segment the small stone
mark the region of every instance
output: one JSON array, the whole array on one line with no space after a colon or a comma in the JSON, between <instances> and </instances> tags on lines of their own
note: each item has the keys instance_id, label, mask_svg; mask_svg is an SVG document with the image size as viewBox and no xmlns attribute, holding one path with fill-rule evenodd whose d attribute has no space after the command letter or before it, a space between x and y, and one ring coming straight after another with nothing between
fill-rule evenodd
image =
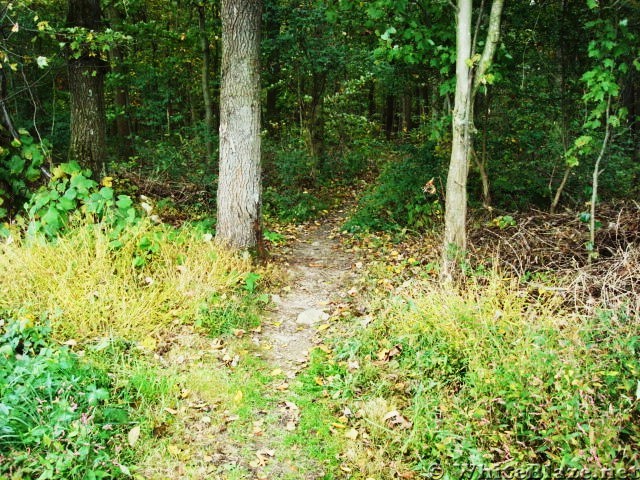
<instances>
[{"instance_id":1,"label":"small stone","mask_svg":"<svg viewBox=\"0 0 640 480\"><path fill-rule=\"evenodd\" d=\"M309 309L300 313L297 318L296 323L302 325L313 325L329 318L329 314L319 309Z\"/></svg>"}]
</instances>

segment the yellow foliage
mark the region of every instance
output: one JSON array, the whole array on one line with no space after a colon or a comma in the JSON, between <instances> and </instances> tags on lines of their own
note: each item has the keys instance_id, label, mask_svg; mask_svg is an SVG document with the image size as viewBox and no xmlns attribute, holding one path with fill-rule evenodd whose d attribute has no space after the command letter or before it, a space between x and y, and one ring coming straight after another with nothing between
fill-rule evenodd
<instances>
[{"instance_id":1,"label":"yellow foliage","mask_svg":"<svg viewBox=\"0 0 640 480\"><path fill-rule=\"evenodd\" d=\"M118 250L111 248L109 235L98 227L80 225L53 243L17 241L0 245L0 309L14 311L19 309L24 313L39 317L42 312L47 312L51 320L53 332L58 338L79 340L114 335L138 341L173 323L192 322L201 303L213 294L222 293L236 287L251 266L249 261L238 258L219 249L214 243L204 241L200 233L185 231L179 233L177 239L168 240L163 227L144 224L129 236ZM158 238L159 247L144 267L138 269L131 264L141 238L146 235Z\"/></svg>"}]
</instances>

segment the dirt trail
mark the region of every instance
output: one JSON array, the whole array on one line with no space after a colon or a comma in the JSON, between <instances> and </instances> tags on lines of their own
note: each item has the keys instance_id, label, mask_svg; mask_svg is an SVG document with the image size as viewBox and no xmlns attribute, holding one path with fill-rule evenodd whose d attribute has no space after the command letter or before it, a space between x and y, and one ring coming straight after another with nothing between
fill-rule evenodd
<instances>
[{"instance_id":1,"label":"dirt trail","mask_svg":"<svg viewBox=\"0 0 640 480\"><path fill-rule=\"evenodd\" d=\"M326 218L306 227L301 235L290 248L284 259L287 286L281 295L272 295L275 307L264 319L261 333L253 336L253 341L274 371L281 370L286 383L294 385L296 376L306 367L310 350L322 340L317 327L327 322L337 303L346 295L355 276L352 271L353 259L342 250L336 237L343 218L339 211L335 216ZM243 478L276 480L281 479L312 480L324 477L323 467L310 459L287 452L290 447L282 446L282 435L287 431L300 431L299 418L306 412L298 410L296 396L288 389L279 390L277 385L282 380L274 380L274 388L268 394L274 407L271 411L253 412L264 432L261 436L248 436L242 446L236 444L236 449L252 452L253 462L242 459L239 463L252 473ZM299 432L303 435L313 435L313 432ZM260 465L256 467L256 458L261 459Z\"/></svg>"},{"instance_id":2,"label":"dirt trail","mask_svg":"<svg viewBox=\"0 0 640 480\"><path fill-rule=\"evenodd\" d=\"M315 434L304 431L301 421L308 412L303 405L316 401L296 392L302 381L296 378L307 365L309 351L322 340L318 327L329 322L329 317L344 300L355 278L352 258L344 252L337 237L345 213L338 212L311 224L300 227L300 234L276 261L283 272L285 288L278 294L272 295L273 308L264 314L262 326L237 341L206 338L192 328L186 327L182 333L173 337L167 351L160 360L169 367L177 365L186 389L174 410L175 418L171 436L165 439L167 454L162 448L149 458L143 469L145 479L174 478L184 480L208 478L223 480L315 480L324 476L324 466L306 457L301 448L284 442L286 435L299 435L304 440ZM235 400L221 400L230 390L241 395ZM253 371L248 365L255 364L250 357L259 357L257 364L260 371Z\"/></svg>"},{"instance_id":3,"label":"dirt trail","mask_svg":"<svg viewBox=\"0 0 640 480\"><path fill-rule=\"evenodd\" d=\"M267 359L276 367L281 368L291 379L306 362L308 352L313 345L313 341L317 326L329 318L332 310L332 303L347 291L354 277L352 271L352 258L342 250L340 244L335 238L342 217L339 216L325 219L312 226L293 246L288 256L288 279L289 291L282 296L274 295L273 299L277 309L266 318L262 337L258 340L271 346Z\"/></svg>"}]
</instances>

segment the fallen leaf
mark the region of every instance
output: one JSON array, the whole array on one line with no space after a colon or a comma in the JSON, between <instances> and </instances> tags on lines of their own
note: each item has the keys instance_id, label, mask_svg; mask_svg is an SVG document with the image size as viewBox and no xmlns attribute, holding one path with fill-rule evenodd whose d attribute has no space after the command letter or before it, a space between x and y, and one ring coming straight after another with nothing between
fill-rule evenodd
<instances>
[{"instance_id":1,"label":"fallen leaf","mask_svg":"<svg viewBox=\"0 0 640 480\"><path fill-rule=\"evenodd\" d=\"M228 415L224 417L224 421L227 423L228 423L239 420L241 418L237 415Z\"/></svg>"},{"instance_id":2,"label":"fallen leaf","mask_svg":"<svg viewBox=\"0 0 640 480\"><path fill-rule=\"evenodd\" d=\"M409 429L414 425L408 419L400 414L396 409L387 413L383 418L383 419L389 426L394 427L398 427L402 429Z\"/></svg>"},{"instance_id":3,"label":"fallen leaf","mask_svg":"<svg viewBox=\"0 0 640 480\"><path fill-rule=\"evenodd\" d=\"M282 369L278 368L276 369L275 369L269 374L272 376L280 376L282 373Z\"/></svg>"},{"instance_id":4,"label":"fallen leaf","mask_svg":"<svg viewBox=\"0 0 640 480\"><path fill-rule=\"evenodd\" d=\"M239 390L234 394L233 399L234 403L241 403L243 399L243 392L240 390Z\"/></svg>"},{"instance_id":5,"label":"fallen leaf","mask_svg":"<svg viewBox=\"0 0 640 480\"><path fill-rule=\"evenodd\" d=\"M172 415L176 415L178 412L177 410L167 407L165 407L164 410L168 413Z\"/></svg>"},{"instance_id":6,"label":"fallen leaf","mask_svg":"<svg viewBox=\"0 0 640 480\"><path fill-rule=\"evenodd\" d=\"M167 446L167 450L171 455L176 456L180 454L181 450L177 445L172 444Z\"/></svg>"},{"instance_id":7,"label":"fallen leaf","mask_svg":"<svg viewBox=\"0 0 640 480\"><path fill-rule=\"evenodd\" d=\"M159 438L162 437L167 433L169 426L166 422L164 422L160 424L153 427L152 434L155 438Z\"/></svg>"},{"instance_id":8,"label":"fallen leaf","mask_svg":"<svg viewBox=\"0 0 640 480\"><path fill-rule=\"evenodd\" d=\"M383 361L388 361L401 354L402 352L402 344L398 344L389 349L383 349L378 352L377 356L378 360Z\"/></svg>"},{"instance_id":9,"label":"fallen leaf","mask_svg":"<svg viewBox=\"0 0 640 480\"><path fill-rule=\"evenodd\" d=\"M356 440L357 436L358 438L359 432L354 428L351 429L346 431L345 430L344 436L349 439L352 440Z\"/></svg>"},{"instance_id":10,"label":"fallen leaf","mask_svg":"<svg viewBox=\"0 0 640 480\"><path fill-rule=\"evenodd\" d=\"M128 442L131 447L134 447L138 440L140 436L141 431L140 426L135 426L129 431L127 436Z\"/></svg>"},{"instance_id":11,"label":"fallen leaf","mask_svg":"<svg viewBox=\"0 0 640 480\"><path fill-rule=\"evenodd\" d=\"M330 328L331 325L329 324L321 324L323 325L318 326L317 331L324 331Z\"/></svg>"},{"instance_id":12,"label":"fallen leaf","mask_svg":"<svg viewBox=\"0 0 640 480\"><path fill-rule=\"evenodd\" d=\"M296 423L292 421L288 421L285 427L285 429L288 431L294 431L296 428Z\"/></svg>"}]
</instances>

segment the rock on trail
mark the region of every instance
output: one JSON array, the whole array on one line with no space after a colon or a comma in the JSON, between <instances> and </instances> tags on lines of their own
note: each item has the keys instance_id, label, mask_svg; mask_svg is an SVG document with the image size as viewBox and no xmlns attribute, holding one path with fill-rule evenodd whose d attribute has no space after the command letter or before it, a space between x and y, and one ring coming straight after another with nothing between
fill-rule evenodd
<instances>
[{"instance_id":1,"label":"rock on trail","mask_svg":"<svg viewBox=\"0 0 640 480\"><path fill-rule=\"evenodd\" d=\"M282 368L291 378L306 362L309 350L313 347L313 338L318 326L329 319L332 307L330 302L341 293L347 291L353 278L351 258L341 250L339 242L334 239L334 231L340 222L335 219L328 219L318 225L314 225L296 242L287 256L289 265L288 277L289 292L281 296L274 296L275 311L268 316L264 324L263 334L260 341L271 346L267 358L277 367Z\"/></svg>"}]
</instances>

